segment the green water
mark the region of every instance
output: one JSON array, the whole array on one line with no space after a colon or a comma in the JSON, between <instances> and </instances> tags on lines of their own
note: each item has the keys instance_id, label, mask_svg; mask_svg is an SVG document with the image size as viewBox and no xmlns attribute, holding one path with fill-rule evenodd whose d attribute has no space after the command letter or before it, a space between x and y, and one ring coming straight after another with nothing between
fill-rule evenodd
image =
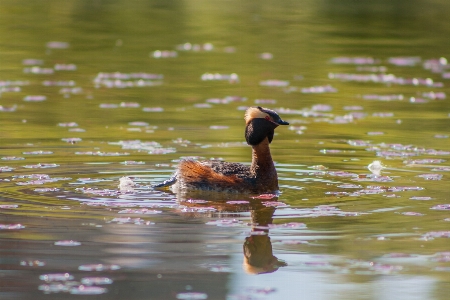
<instances>
[{"instance_id":1,"label":"green water","mask_svg":"<svg viewBox=\"0 0 450 300\"><path fill-rule=\"evenodd\" d=\"M0 299L45 299L63 297L82 299L274 299L447 299L450 290L448 174L450 167L448 80L450 48L447 1L200 1L3 1L0 7ZM244 143L244 108L258 104L275 110L292 125L277 128L271 148L278 172L281 195L272 199L252 199L252 195L199 195L192 202L168 192L154 191L150 185L169 178L181 156L249 163L252 150ZM134 193L119 193L118 186L121 176L130 176L136 184ZM272 261L272 268L242 264L248 254ZM205 73L238 76L238 80L201 80ZM366 167L377 159L386 167L377 178ZM41 275L68 273L63 279L47 280ZM87 284L88 277L103 277L108 283ZM284 87L262 85L269 79L288 84ZM90 264L103 264L103 270L88 271ZM373 82L390 73L390 83ZM72 241L82 243L59 246L57 241ZM311 87L323 88L329 92L311 93ZM102 80L113 72L122 79ZM386 95L398 95L389 101L382 101ZM161 52L174 57L155 58ZM279 205L275 210L264 206Z\"/></svg>"}]
</instances>

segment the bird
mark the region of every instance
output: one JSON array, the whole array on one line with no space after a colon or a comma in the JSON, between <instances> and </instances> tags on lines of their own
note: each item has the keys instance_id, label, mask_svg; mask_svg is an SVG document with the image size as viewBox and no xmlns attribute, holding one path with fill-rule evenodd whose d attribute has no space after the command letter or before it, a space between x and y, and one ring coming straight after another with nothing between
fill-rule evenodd
<instances>
[{"instance_id":1,"label":"bird","mask_svg":"<svg viewBox=\"0 0 450 300\"><path fill-rule=\"evenodd\" d=\"M274 130L280 125L290 125L285 121L273 110L258 106L256 107L250 107L246 110L244 118L246 126L245 129L245 137L247 144L252 147L252 162L250 166L239 163L227 162L214 160L206 161L200 161L192 159L185 159L180 161L176 170L170 179L154 186L154 188L166 188L170 187L173 191L181 192L198 191L212 191L232 193L249 193L254 194L275 193L279 190L277 172L271 155L269 145L272 141L274 136Z\"/></svg>"}]
</instances>

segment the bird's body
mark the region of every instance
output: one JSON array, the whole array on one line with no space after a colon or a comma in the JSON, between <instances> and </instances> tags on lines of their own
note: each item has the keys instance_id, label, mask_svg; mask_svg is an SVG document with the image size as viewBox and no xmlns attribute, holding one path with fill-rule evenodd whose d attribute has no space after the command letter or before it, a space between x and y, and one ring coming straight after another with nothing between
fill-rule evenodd
<instances>
[{"instance_id":1,"label":"bird's body","mask_svg":"<svg viewBox=\"0 0 450 300\"><path fill-rule=\"evenodd\" d=\"M192 191L196 190L226 192L243 193L270 193L278 191L278 179L276 170L271 155L269 145L273 138L275 128L279 125L287 125L288 123L282 120L275 111L258 107L252 107L247 110L245 115L246 125L245 136L248 144L252 146L252 162L250 166L238 163L234 163L218 161L206 161L184 160L180 162L176 171L172 178L155 187L161 187L173 185L173 189L180 191Z\"/></svg>"}]
</instances>

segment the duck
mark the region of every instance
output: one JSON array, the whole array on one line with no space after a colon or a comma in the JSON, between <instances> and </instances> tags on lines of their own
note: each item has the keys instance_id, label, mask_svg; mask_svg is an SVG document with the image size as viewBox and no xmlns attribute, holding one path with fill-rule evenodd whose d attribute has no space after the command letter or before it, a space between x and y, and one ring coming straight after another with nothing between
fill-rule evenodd
<instances>
[{"instance_id":1,"label":"duck","mask_svg":"<svg viewBox=\"0 0 450 300\"><path fill-rule=\"evenodd\" d=\"M285 121L273 110L258 106L256 107L249 107L245 112L244 118L245 122L245 137L247 144L251 146L252 150L252 161L250 166L239 163L220 161L216 160L202 161L191 159L184 159L180 161L176 170L170 179L154 186L154 188L170 188L174 191L180 192L199 191L210 191L240 193L262 194L267 193L276 193L279 189L277 172L271 154L269 146L273 139L274 135L274 130L280 125L290 125Z\"/></svg>"}]
</instances>

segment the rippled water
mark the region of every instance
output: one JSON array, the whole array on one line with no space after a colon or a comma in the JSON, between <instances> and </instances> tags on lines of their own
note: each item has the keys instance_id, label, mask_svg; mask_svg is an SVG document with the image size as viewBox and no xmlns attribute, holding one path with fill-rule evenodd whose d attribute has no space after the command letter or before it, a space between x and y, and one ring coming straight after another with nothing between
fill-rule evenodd
<instances>
[{"instance_id":1,"label":"rippled water","mask_svg":"<svg viewBox=\"0 0 450 300\"><path fill-rule=\"evenodd\" d=\"M47 299L57 297L111 299L448 299L450 278L450 200L448 194L450 108L447 97L450 74L447 12L450 6L446 1L379 1L375 3L350 1L304 1L273 2L209 1L174 2L170 1L63 1L3 1L0 5L0 224L0 299ZM279 176L281 195L192 194L184 197L152 189L152 184L168 179L181 157L250 163L251 153L243 138L245 108L256 104L274 109L292 125L278 129L271 147Z\"/></svg>"}]
</instances>

